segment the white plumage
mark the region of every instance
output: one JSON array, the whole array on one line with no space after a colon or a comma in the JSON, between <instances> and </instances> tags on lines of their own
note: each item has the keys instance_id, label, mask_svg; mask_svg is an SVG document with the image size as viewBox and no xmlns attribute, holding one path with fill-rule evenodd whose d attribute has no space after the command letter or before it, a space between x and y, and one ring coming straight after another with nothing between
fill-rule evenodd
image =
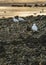
<instances>
[{"instance_id":1,"label":"white plumage","mask_svg":"<svg viewBox=\"0 0 46 65\"><path fill-rule=\"evenodd\" d=\"M21 21L25 21L23 18L19 17L17 18L13 17L13 21L16 22Z\"/></svg>"},{"instance_id":2,"label":"white plumage","mask_svg":"<svg viewBox=\"0 0 46 65\"><path fill-rule=\"evenodd\" d=\"M32 31L38 31L38 28L35 23L34 23L32 27Z\"/></svg>"},{"instance_id":3,"label":"white plumage","mask_svg":"<svg viewBox=\"0 0 46 65\"><path fill-rule=\"evenodd\" d=\"M20 21L24 21L24 19L20 17L18 17L19 22Z\"/></svg>"},{"instance_id":4,"label":"white plumage","mask_svg":"<svg viewBox=\"0 0 46 65\"><path fill-rule=\"evenodd\" d=\"M13 21L16 22L20 21L14 17L13 16Z\"/></svg>"}]
</instances>

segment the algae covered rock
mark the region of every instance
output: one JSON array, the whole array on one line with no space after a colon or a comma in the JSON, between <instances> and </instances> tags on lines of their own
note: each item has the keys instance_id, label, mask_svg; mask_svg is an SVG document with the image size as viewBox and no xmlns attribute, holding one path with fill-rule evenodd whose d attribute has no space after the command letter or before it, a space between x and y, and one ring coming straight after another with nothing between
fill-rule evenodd
<instances>
[{"instance_id":1,"label":"algae covered rock","mask_svg":"<svg viewBox=\"0 0 46 65\"><path fill-rule=\"evenodd\" d=\"M38 64L46 65L46 16L35 16L37 17L31 16L27 16L29 17L25 17L23 18L27 21L23 22L18 21L20 22L13 22L12 18L8 18L0 19L0 65L40 65ZM33 32L31 29L33 23L36 23L38 27L38 32Z\"/></svg>"}]
</instances>

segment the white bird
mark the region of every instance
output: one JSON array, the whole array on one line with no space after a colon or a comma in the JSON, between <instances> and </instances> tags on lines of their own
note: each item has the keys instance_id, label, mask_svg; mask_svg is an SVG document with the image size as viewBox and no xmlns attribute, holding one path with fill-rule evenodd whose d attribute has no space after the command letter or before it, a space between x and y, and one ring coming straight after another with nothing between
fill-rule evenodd
<instances>
[{"instance_id":1,"label":"white bird","mask_svg":"<svg viewBox=\"0 0 46 65\"><path fill-rule=\"evenodd\" d=\"M19 17L18 16L18 20L21 21L25 21L23 18Z\"/></svg>"},{"instance_id":2,"label":"white bird","mask_svg":"<svg viewBox=\"0 0 46 65\"><path fill-rule=\"evenodd\" d=\"M35 23L32 25L32 31L36 32L35 31L37 32L38 30L38 28Z\"/></svg>"},{"instance_id":3,"label":"white bird","mask_svg":"<svg viewBox=\"0 0 46 65\"><path fill-rule=\"evenodd\" d=\"M19 20L14 17L13 18L14 23L15 22L19 22Z\"/></svg>"}]
</instances>

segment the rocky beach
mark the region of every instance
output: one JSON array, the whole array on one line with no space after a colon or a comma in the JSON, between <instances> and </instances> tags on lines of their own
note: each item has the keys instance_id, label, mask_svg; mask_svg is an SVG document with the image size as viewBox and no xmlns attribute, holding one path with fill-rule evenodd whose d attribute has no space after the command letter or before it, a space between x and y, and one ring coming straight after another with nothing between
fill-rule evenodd
<instances>
[{"instance_id":1,"label":"rocky beach","mask_svg":"<svg viewBox=\"0 0 46 65\"><path fill-rule=\"evenodd\" d=\"M21 17L25 20L27 20L25 22L21 21L17 22L14 22L12 17L6 18L0 18L0 65L46 65L46 15L39 15L37 16L33 16ZM31 29L31 28L33 24L33 23L37 23L36 24L38 28L38 31L37 32L33 32Z\"/></svg>"}]
</instances>

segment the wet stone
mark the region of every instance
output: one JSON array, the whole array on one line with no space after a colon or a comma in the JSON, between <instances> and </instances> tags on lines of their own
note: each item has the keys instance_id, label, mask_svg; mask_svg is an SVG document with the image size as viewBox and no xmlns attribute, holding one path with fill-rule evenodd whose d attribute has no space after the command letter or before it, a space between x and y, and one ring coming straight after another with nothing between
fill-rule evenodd
<instances>
[{"instance_id":1,"label":"wet stone","mask_svg":"<svg viewBox=\"0 0 46 65\"><path fill-rule=\"evenodd\" d=\"M46 65L46 16L39 16L41 15L35 17L33 16L22 17L27 21L25 22L16 22L18 23L13 22L12 18L4 18L0 19L0 30L1 28L0 33L0 65L39 65L41 62L42 65ZM31 29L33 23L36 23L38 27L38 32L36 33L37 32L34 33Z\"/></svg>"}]
</instances>

